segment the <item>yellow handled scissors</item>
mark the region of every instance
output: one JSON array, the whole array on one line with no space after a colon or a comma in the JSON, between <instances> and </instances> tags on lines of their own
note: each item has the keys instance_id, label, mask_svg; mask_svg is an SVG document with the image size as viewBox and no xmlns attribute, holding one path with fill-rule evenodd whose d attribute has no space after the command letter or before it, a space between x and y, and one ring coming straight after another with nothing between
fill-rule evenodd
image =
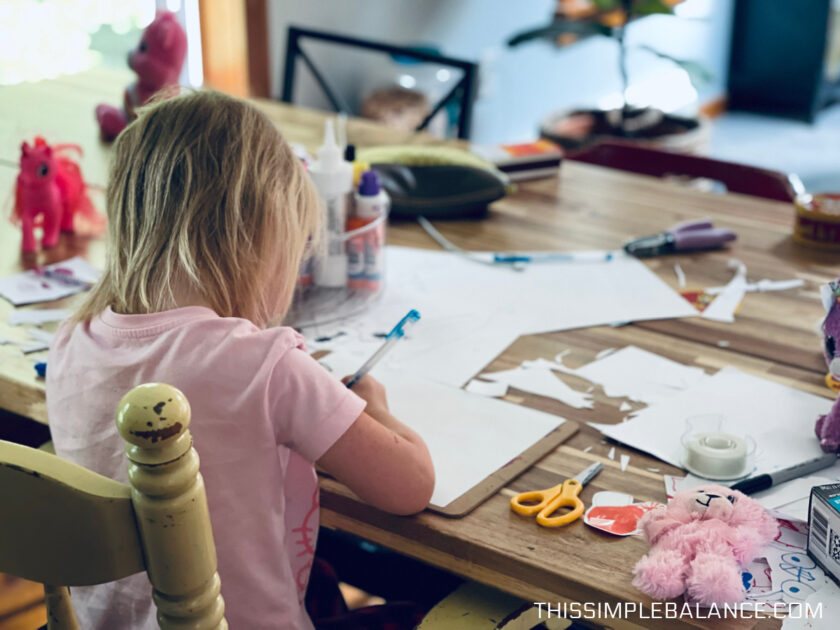
<instances>
[{"instance_id":1,"label":"yellow handled scissors","mask_svg":"<svg viewBox=\"0 0 840 630\"><path fill-rule=\"evenodd\" d=\"M571 523L582 515L584 511L584 505L579 496L583 486L599 473L603 466L600 462L596 462L571 479L567 479L563 483L548 489L521 493L511 498L510 504L512 511L525 515L536 515L537 524L547 527L558 527ZM571 509L560 516L552 516L560 507L567 507Z\"/></svg>"}]
</instances>

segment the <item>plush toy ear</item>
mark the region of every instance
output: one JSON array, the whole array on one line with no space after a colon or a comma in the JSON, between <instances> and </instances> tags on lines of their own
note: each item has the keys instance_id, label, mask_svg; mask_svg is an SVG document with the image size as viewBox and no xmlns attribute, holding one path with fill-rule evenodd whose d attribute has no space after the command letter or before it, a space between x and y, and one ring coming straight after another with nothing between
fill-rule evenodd
<instances>
[{"instance_id":1,"label":"plush toy ear","mask_svg":"<svg viewBox=\"0 0 840 630\"><path fill-rule=\"evenodd\" d=\"M175 44L175 31L177 25L173 24L174 18L173 14L167 13L162 16L165 21L162 21L160 27L161 41L160 39L161 45L164 50L170 50Z\"/></svg>"},{"instance_id":2,"label":"plush toy ear","mask_svg":"<svg viewBox=\"0 0 840 630\"><path fill-rule=\"evenodd\" d=\"M22 156L24 156L28 155L31 149L30 144L29 146L28 142L24 141L21 145L21 150Z\"/></svg>"},{"instance_id":3,"label":"plush toy ear","mask_svg":"<svg viewBox=\"0 0 840 630\"><path fill-rule=\"evenodd\" d=\"M837 298L834 292L832 285L833 283L829 284L825 284L820 286L820 294L822 303L827 313L829 312L832 306L835 302Z\"/></svg>"}]
</instances>

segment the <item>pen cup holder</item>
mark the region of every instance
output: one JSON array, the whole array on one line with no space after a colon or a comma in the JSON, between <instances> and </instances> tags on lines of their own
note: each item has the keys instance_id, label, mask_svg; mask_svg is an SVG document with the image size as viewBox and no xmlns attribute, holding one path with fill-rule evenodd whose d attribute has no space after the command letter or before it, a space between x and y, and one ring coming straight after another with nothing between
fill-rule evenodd
<instances>
[{"instance_id":1,"label":"pen cup holder","mask_svg":"<svg viewBox=\"0 0 840 630\"><path fill-rule=\"evenodd\" d=\"M388 215L383 215L363 225L340 234L325 234L321 244L302 264L293 300L284 323L299 328L328 324L364 313L381 295L385 287L385 228ZM346 260L346 281L341 287L318 285L320 265L324 265L328 254L335 255L335 251L342 252Z\"/></svg>"},{"instance_id":2,"label":"pen cup holder","mask_svg":"<svg viewBox=\"0 0 840 630\"><path fill-rule=\"evenodd\" d=\"M740 479L749 475L753 472L756 447L755 439L738 429L735 423L727 422L723 416L712 414L709 415L694 416L686 420L686 430L681 439L683 450L683 467L689 472L697 476L712 480L729 481Z\"/></svg>"}]
</instances>

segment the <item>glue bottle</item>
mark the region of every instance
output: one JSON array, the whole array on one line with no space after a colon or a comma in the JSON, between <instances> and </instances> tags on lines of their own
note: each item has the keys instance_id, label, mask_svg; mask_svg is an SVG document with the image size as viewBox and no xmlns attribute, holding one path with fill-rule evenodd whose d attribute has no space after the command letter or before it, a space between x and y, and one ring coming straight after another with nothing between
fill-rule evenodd
<instances>
[{"instance_id":1,"label":"glue bottle","mask_svg":"<svg viewBox=\"0 0 840 630\"><path fill-rule=\"evenodd\" d=\"M342 151L336 142L332 118L325 122L325 132L323 144L318 150L316 161L311 164L309 171L323 204L326 230L325 239L326 252L319 257L314 272L315 284L324 287L344 287L347 283L347 258L342 237L346 223L348 199L352 190L353 166L343 159Z\"/></svg>"},{"instance_id":2,"label":"glue bottle","mask_svg":"<svg viewBox=\"0 0 840 630\"><path fill-rule=\"evenodd\" d=\"M376 225L347 241L348 261L348 287L360 289L378 290L381 286L384 267L385 223L390 203L389 197L381 187L378 175L374 170L367 170L361 174L359 188L355 195L355 214L348 222L348 231L357 230L382 218Z\"/></svg>"}]
</instances>

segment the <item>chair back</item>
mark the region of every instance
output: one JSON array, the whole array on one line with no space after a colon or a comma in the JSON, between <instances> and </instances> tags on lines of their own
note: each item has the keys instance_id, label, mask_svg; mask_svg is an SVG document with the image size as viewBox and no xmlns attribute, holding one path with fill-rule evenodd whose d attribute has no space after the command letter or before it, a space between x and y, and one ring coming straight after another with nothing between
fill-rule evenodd
<instances>
[{"instance_id":1,"label":"chair back","mask_svg":"<svg viewBox=\"0 0 840 630\"><path fill-rule=\"evenodd\" d=\"M121 400L117 412L117 428L126 442L130 485L125 485L43 451L0 440L0 505L4 510L0 522L0 571L45 584L49 630L77 630L78 626L66 587L98 584L115 580L146 570L151 583L162 630L189 629L227 630L208 508L197 454L191 443L189 403L181 392L165 384L147 384L134 388Z\"/></svg>"},{"instance_id":2,"label":"chair back","mask_svg":"<svg viewBox=\"0 0 840 630\"><path fill-rule=\"evenodd\" d=\"M567 159L656 177L679 176L708 179L723 183L729 191L778 201L793 202L797 195L804 192L804 186L796 175L693 155L673 152L621 141L603 141L583 150L567 154Z\"/></svg>"},{"instance_id":3,"label":"chair back","mask_svg":"<svg viewBox=\"0 0 840 630\"><path fill-rule=\"evenodd\" d=\"M294 103L295 83L298 59L306 66L315 82L336 112L353 115L353 109L342 96L341 91L335 89L317 66L312 55L308 54L302 45L303 40L360 50L376 52L416 63L429 63L439 66L447 72L461 73L460 77L445 94L430 106L430 110L416 128L417 131L425 130L437 113L452 105L457 107L457 138L467 139L470 134L473 106L477 91L478 73L478 64L465 60L444 56L434 52L408 47L403 47L366 39L289 26L287 34L285 57L283 61L284 71L281 100L287 103ZM334 55L340 55L342 51L336 51Z\"/></svg>"}]
</instances>

